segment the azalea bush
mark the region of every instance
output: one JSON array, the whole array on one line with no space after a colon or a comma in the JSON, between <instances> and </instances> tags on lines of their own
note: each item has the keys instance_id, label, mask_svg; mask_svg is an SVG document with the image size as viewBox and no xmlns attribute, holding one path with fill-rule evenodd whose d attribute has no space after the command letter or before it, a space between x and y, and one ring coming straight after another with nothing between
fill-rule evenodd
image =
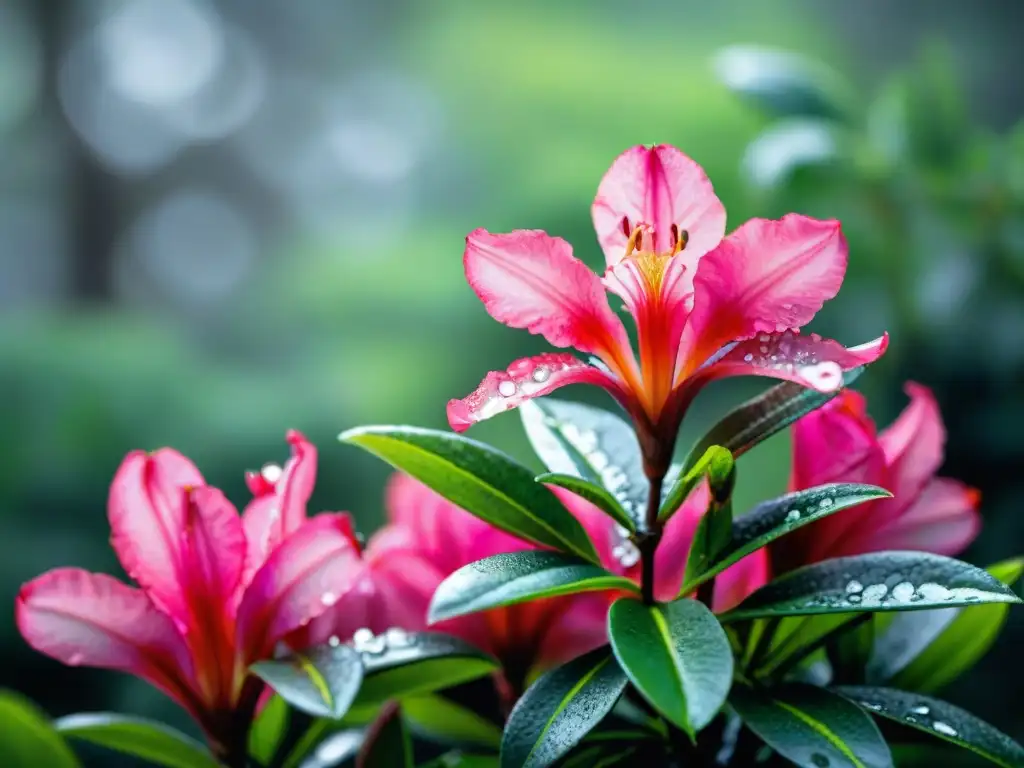
<instances>
[{"instance_id":1,"label":"azalea bush","mask_svg":"<svg viewBox=\"0 0 1024 768\"><path fill-rule=\"evenodd\" d=\"M702 169L679 150L665 145L632 148L616 159L600 183L591 213L608 268L600 277L574 257L569 243L538 230L469 233L463 258L468 282L494 319L585 355L550 351L487 374L474 392L446 406L451 432L404 426L367 426L345 431L341 441L373 453L399 470L386 489L387 525L364 541L345 513L308 514L319 462L315 447L298 432L289 432L290 459L246 475L251 497L241 514L184 456L170 449L128 454L111 484L108 511L113 549L136 586L74 568L56 569L23 586L16 603L17 627L34 648L68 664L101 667L141 676L182 705L205 735L204 743L129 714L83 713L52 721L12 694L0 700L11 726L0 751L10 765L76 766L83 742L167 766L474 766L709 765L891 766L927 736L1005 766L1024 766L1024 748L1000 731L933 694L983 656L1004 623L1024 561L1014 558L982 568L954 559L979 533L979 492L939 473L945 432L934 396L922 384L907 384L908 405L895 422L879 432L851 383L887 350L887 335L851 347L800 331L842 286L848 251L839 222L796 215L747 221L726 236L726 213ZM745 452L791 426L794 452L789 492L748 509L734 509L733 496ZM762 395L738 405L704 435L681 438L685 417L703 386L732 375L776 379ZM517 408L530 444L547 470L539 476L507 454L461 434L475 423ZM548 396L568 384L594 384L610 394L614 411ZM634 321L635 344L607 292Z\"/></svg>"}]
</instances>

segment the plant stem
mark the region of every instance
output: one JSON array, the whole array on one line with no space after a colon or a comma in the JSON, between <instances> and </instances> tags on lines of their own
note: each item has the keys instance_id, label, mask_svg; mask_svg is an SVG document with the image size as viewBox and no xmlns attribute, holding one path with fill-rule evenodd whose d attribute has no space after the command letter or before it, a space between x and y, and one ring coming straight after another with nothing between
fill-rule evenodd
<instances>
[{"instance_id":1,"label":"plant stem","mask_svg":"<svg viewBox=\"0 0 1024 768\"><path fill-rule=\"evenodd\" d=\"M638 546L641 556L641 589L644 602L649 605L655 602L654 592L655 586L655 563L656 551L662 536L662 525L658 520L661 501L664 472L656 472L648 475L649 485L649 494L645 520L645 537L639 541Z\"/></svg>"}]
</instances>

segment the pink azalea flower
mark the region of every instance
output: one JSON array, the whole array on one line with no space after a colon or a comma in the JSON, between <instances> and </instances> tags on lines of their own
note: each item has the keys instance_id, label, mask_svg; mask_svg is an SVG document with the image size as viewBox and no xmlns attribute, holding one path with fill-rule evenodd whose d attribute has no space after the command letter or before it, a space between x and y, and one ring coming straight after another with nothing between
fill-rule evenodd
<instances>
[{"instance_id":1,"label":"pink azalea flower","mask_svg":"<svg viewBox=\"0 0 1024 768\"><path fill-rule=\"evenodd\" d=\"M863 396L848 389L824 407L800 419L793 429L793 465L791 486L795 491L830 482L861 482L882 486L894 494L893 498L874 501L834 514L778 540L772 548L773 565L780 571L829 558L885 550L922 550L948 555L959 554L976 536L980 529L979 492L954 479L935 476L943 460L945 432L938 406L929 389L910 382L905 388L911 402L895 422L879 434L867 413Z\"/></svg>"},{"instance_id":2,"label":"pink azalea flower","mask_svg":"<svg viewBox=\"0 0 1024 768\"><path fill-rule=\"evenodd\" d=\"M305 507L315 475L315 448L295 431L287 435L294 454L284 469L267 467L263 476L249 479L262 492L241 517L219 490L206 485L198 469L184 456L166 447L151 454L137 451L126 456L111 485L108 510L113 546L125 570L140 586L131 587L111 577L74 568L57 568L24 585L16 601L16 622L23 636L36 649L67 664L109 668L138 676L158 687L187 710L204 729L214 750L222 756L245 747L233 742L243 738L264 685L246 672L251 663L271 657L278 643L305 626L337 601L360 572L358 546L347 514L325 514L306 520Z\"/></svg>"},{"instance_id":3,"label":"pink azalea flower","mask_svg":"<svg viewBox=\"0 0 1024 768\"><path fill-rule=\"evenodd\" d=\"M515 360L507 370L488 373L475 393L448 403L448 422L457 431L570 383L590 383L605 388L634 417L649 464L664 472L681 418L698 390L708 381L725 376L756 375L789 380L828 392L842 385L842 371L876 360L886 348L887 336L849 350L834 341L796 334L839 289L846 269L847 247L837 220L821 221L792 213L779 220L752 219L725 237L725 211L701 167L677 149L664 145L632 148L617 158L599 185L591 214L608 266L602 278L573 256L570 244L536 229L495 235L480 228L469 234L463 262L468 281L495 320L541 335L555 347L571 347L598 360L590 365L565 352ZM639 363L635 357L624 325L609 306L606 289L618 295L633 318L638 332Z\"/></svg>"}]
</instances>

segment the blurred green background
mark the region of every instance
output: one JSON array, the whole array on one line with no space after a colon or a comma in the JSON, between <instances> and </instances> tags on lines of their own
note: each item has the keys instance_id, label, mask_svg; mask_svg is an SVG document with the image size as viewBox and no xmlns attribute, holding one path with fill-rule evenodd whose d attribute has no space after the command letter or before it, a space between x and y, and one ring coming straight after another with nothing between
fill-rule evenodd
<instances>
[{"instance_id":1,"label":"blurred green background","mask_svg":"<svg viewBox=\"0 0 1024 768\"><path fill-rule=\"evenodd\" d=\"M705 166L729 212L730 229L752 215L777 216L790 210L842 219L852 250L847 283L812 328L852 344L891 331L891 352L859 382L883 425L903 407L902 381L913 377L937 390L950 431L945 472L982 488L986 528L966 557L982 565L1024 551L1024 440L1024 135L1019 36L1024 6L1013 0L883 2L600 0L593 2L141 0L8 0L0 5L0 374L0 597L10 606L20 584L49 567L68 564L120 573L107 542L107 483L127 450L171 445L186 453L240 505L246 500L242 470L285 459L284 430L298 427L321 447L315 509L350 509L367 533L379 523L385 466L334 441L342 428L375 421L443 427L445 401L471 391L486 371L545 348L544 342L491 321L462 278L463 237L472 229L541 228L568 239L587 263L601 265L588 211L598 180L618 152L635 143L675 143ZM183 722L171 705L143 685L105 672L64 669L26 648L7 612L0 624L1 684L22 690L56 715L83 709L121 709ZM1024 738L1024 678L1013 672L1024 633L1024 612L1016 611L995 653L946 696ZM749 503L785 487L789 448L783 435L743 459L739 493ZM729 381L702 395L687 429L693 432L760 385ZM479 426L474 434L529 460L516 416ZM809 57L809 62L736 45L768 46Z\"/></svg>"}]
</instances>

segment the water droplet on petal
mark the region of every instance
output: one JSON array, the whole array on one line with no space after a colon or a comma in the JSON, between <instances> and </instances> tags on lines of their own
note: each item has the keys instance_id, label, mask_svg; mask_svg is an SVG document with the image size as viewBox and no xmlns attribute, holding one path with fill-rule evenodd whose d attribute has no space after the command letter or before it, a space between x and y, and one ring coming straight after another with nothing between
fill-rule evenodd
<instances>
[{"instance_id":1,"label":"water droplet on petal","mask_svg":"<svg viewBox=\"0 0 1024 768\"><path fill-rule=\"evenodd\" d=\"M505 379L500 382L498 386L498 391L500 395L507 398L515 395L517 391L517 385L512 380Z\"/></svg>"},{"instance_id":2,"label":"water droplet on petal","mask_svg":"<svg viewBox=\"0 0 1024 768\"><path fill-rule=\"evenodd\" d=\"M801 371L803 377L816 388L829 390L837 388L842 382L842 368L835 361L825 361L815 364L809 365Z\"/></svg>"},{"instance_id":3,"label":"water droplet on petal","mask_svg":"<svg viewBox=\"0 0 1024 768\"><path fill-rule=\"evenodd\" d=\"M386 644L393 649L408 647L411 643L411 638L404 630L398 627L391 627L386 631L385 636Z\"/></svg>"},{"instance_id":4,"label":"water droplet on petal","mask_svg":"<svg viewBox=\"0 0 1024 768\"><path fill-rule=\"evenodd\" d=\"M532 379L538 383L544 383L550 378L550 369L545 366L539 366L532 372Z\"/></svg>"},{"instance_id":5,"label":"water droplet on petal","mask_svg":"<svg viewBox=\"0 0 1024 768\"><path fill-rule=\"evenodd\" d=\"M932 723L932 727L937 733L951 737L955 737L958 735L956 729L942 721L936 721Z\"/></svg>"},{"instance_id":6,"label":"water droplet on petal","mask_svg":"<svg viewBox=\"0 0 1024 768\"><path fill-rule=\"evenodd\" d=\"M328 591L321 594L321 603L325 606L329 607L334 605L338 601L339 597L338 594Z\"/></svg>"},{"instance_id":7,"label":"water droplet on petal","mask_svg":"<svg viewBox=\"0 0 1024 768\"><path fill-rule=\"evenodd\" d=\"M853 580L847 584L846 589L847 594L853 594L860 593L863 589L863 585L859 581Z\"/></svg>"},{"instance_id":8,"label":"water droplet on petal","mask_svg":"<svg viewBox=\"0 0 1024 768\"><path fill-rule=\"evenodd\" d=\"M328 640L328 645L331 647L338 647L341 643L339 636L335 635L331 635Z\"/></svg>"},{"instance_id":9,"label":"water droplet on petal","mask_svg":"<svg viewBox=\"0 0 1024 768\"><path fill-rule=\"evenodd\" d=\"M748 353L744 355L744 361L750 363L753 359L753 355L752 353Z\"/></svg>"},{"instance_id":10,"label":"water droplet on petal","mask_svg":"<svg viewBox=\"0 0 1024 768\"><path fill-rule=\"evenodd\" d=\"M283 469L280 465L273 463L267 463L262 468L260 473L265 481L271 484L276 484L280 479L283 473Z\"/></svg>"},{"instance_id":11,"label":"water droplet on petal","mask_svg":"<svg viewBox=\"0 0 1024 768\"><path fill-rule=\"evenodd\" d=\"M362 647L374 639L374 633L369 628L363 627L358 629L353 633L352 642L356 650L362 650Z\"/></svg>"}]
</instances>

